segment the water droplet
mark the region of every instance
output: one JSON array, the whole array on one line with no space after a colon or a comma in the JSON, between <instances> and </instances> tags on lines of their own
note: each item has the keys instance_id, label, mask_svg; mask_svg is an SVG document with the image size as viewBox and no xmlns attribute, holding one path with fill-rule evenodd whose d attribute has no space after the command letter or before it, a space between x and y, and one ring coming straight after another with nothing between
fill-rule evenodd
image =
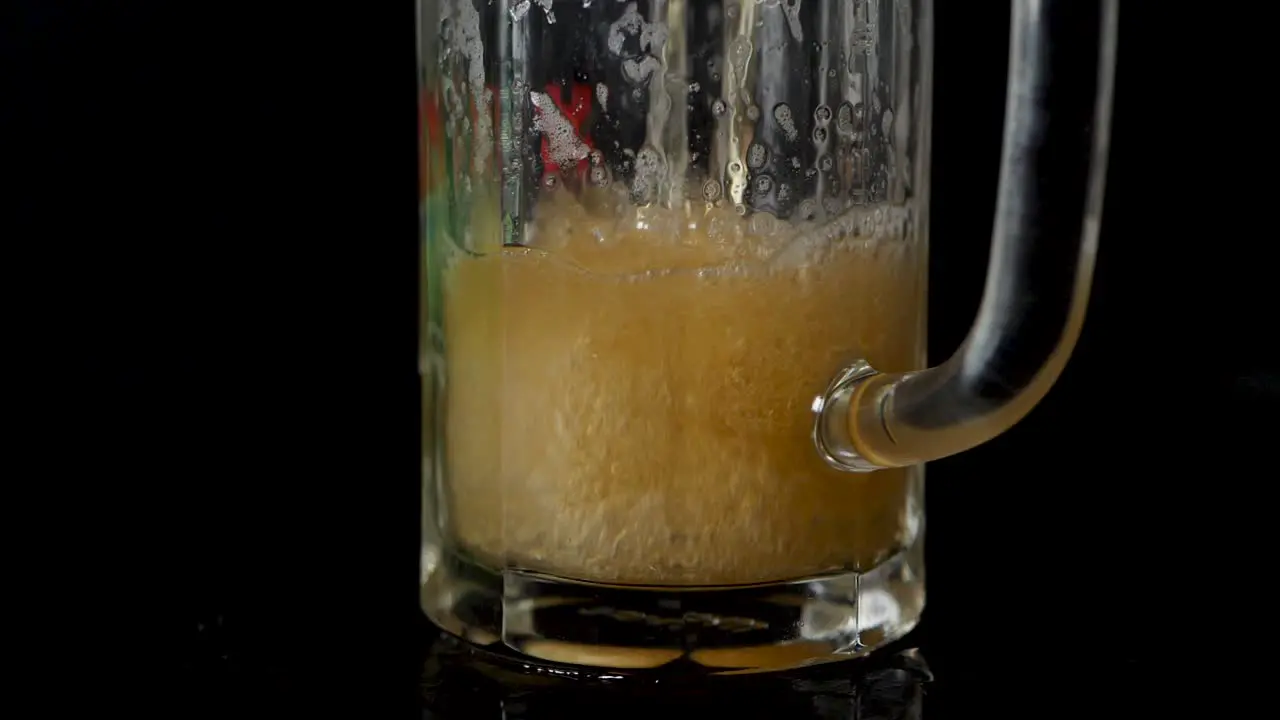
<instances>
[{"instance_id":1,"label":"water droplet","mask_svg":"<svg viewBox=\"0 0 1280 720\"><path fill-rule=\"evenodd\" d=\"M827 139L827 132L825 128L821 127L815 127L813 130L812 136L814 142L819 144L824 143Z\"/></svg>"},{"instance_id":2,"label":"water droplet","mask_svg":"<svg viewBox=\"0 0 1280 720\"><path fill-rule=\"evenodd\" d=\"M823 172L828 172L832 169L834 161L830 155L826 155L819 159L819 167Z\"/></svg>"},{"instance_id":3,"label":"water droplet","mask_svg":"<svg viewBox=\"0 0 1280 720\"><path fill-rule=\"evenodd\" d=\"M604 186L609 184L610 180L608 172L604 167L595 167L590 170L589 178L591 183L598 186Z\"/></svg>"},{"instance_id":4,"label":"water droplet","mask_svg":"<svg viewBox=\"0 0 1280 720\"><path fill-rule=\"evenodd\" d=\"M660 157L656 150L651 147L645 147L636 155L636 171L638 175L655 175L659 173L661 161Z\"/></svg>"},{"instance_id":5,"label":"water droplet","mask_svg":"<svg viewBox=\"0 0 1280 720\"><path fill-rule=\"evenodd\" d=\"M742 172L742 167L740 163L736 161L729 164L729 172L732 174L738 174Z\"/></svg>"},{"instance_id":6,"label":"water droplet","mask_svg":"<svg viewBox=\"0 0 1280 720\"><path fill-rule=\"evenodd\" d=\"M764 166L767 161L768 155L768 149L763 145L759 143L754 143L748 148L747 159L747 163L749 167L758 169Z\"/></svg>"},{"instance_id":7,"label":"water droplet","mask_svg":"<svg viewBox=\"0 0 1280 720\"><path fill-rule=\"evenodd\" d=\"M601 166L604 161L603 153L598 149L592 149L589 154L589 161L591 166L596 167Z\"/></svg>"},{"instance_id":8,"label":"water droplet","mask_svg":"<svg viewBox=\"0 0 1280 720\"><path fill-rule=\"evenodd\" d=\"M735 212L740 216L745 216L747 213L747 206L741 203L735 204Z\"/></svg>"},{"instance_id":9,"label":"water droplet","mask_svg":"<svg viewBox=\"0 0 1280 720\"><path fill-rule=\"evenodd\" d=\"M854 30L851 35L850 43L854 48L863 49L870 49L875 43L875 37L874 26L868 25L862 29Z\"/></svg>"},{"instance_id":10,"label":"water droplet","mask_svg":"<svg viewBox=\"0 0 1280 720\"><path fill-rule=\"evenodd\" d=\"M848 132L852 130L853 108L848 102L841 104L837 112L837 122L838 130L842 132Z\"/></svg>"},{"instance_id":11,"label":"water droplet","mask_svg":"<svg viewBox=\"0 0 1280 720\"><path fill-rule=\"evenodd\" d=\"M755 191L759 194L766 194L772 190L773 184L772 178L768 175L759 175L755 181Z\"/></svg>"},{"instance_id":12,"label":"water droplet","mask_svg":"<svg viewBox=\"0 0 1280 720\"><path fill-rule=\"evenodd\" d=\"M548 175L544 178L543 185L548 189L554 189L558 183L558 178L554 175Z\"/></svg>"},{"instance_id":13,"label":"water droplet","mask_svg":"<svg viewBox=\"0 0 1280 720\"><path fill-rule=\"evenodd\" d=\"M830 121L831 117L831 109L826 105L820 105L815 109L814 116L819 123L826 123Z\"/></svg>"},{"instance_id":14,"label":"water droplet","mask_svg":"<svg viewBox=\"0 0 1280 720\"><path fill-rule=\"evenodd\" d=\"M773 108L774 117L785 134L788 140L795 140L798 135L791 109L786 103L780 103Z\"/></svg>"},{"instance_id":15,"label":"water droplet","mask_svg":"<svg viewBox=\"0 0 1280 720\"><path fill-rule=\"evenodd\" d=\"M758 120L760 116L760 111L757 105L749 105L746 111L746 114L749 120L754 122Z\"/></svg>"},{"instance_id":16,"label":"water droplet","mask_svg":"<svg viewBox=\"0 0 1280 720\"><path fill-rule=\"evenodd\" d=\"M712 105L712 112L715 117L720 117L724 115L727 109L727 105L723 99L716 99Z\"/></svg>"},{"instance_id":17,"label":"water droplet","mask_svg":"<svg viewBox=\"0 0 1280 720\"><path fill-rule=\"evenodd\" d=\"M802 220L809 221L813 220L816 216L817 212L817 203L812 199L806 199L800 203L799 214Z\"/></svg>"},{"instance_id":18,"label":"water droplet","mask_svg":"<svg viewBox=\"0 0 1280 720\"><path fill-rule=\"evenodd\" d=\"M705 182L703 186L703 192L704 198L708 201L713 201L719 198L721 193L721 187L719 182L713 179L710 179Z\"/></svg>"}]
</instances>

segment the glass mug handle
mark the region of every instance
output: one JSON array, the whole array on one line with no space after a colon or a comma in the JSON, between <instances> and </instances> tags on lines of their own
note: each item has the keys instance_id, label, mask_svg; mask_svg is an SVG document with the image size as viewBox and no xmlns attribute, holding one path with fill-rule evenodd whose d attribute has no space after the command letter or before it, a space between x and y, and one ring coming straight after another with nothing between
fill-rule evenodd
<instances>
[{"instance_id":1,"label":"glass mug handle","mask_svg":"<svg viewBox=\"0 0 1280 720\"><path fill-rule=\"evenodd\" d=\"M815 401L814 441L826 461L838 469L860 472L911 465L959 453L991 439L1018 422L1041 400L1063 370L1082 328L1093 271L1105 179L1117 34L1117 0L1013 0L1007 102L996 215L985 289L974 325L959 349L944 364L918 372L883 374L859 360L835 378L824 395Z\"/></svg>"}]
</instances>

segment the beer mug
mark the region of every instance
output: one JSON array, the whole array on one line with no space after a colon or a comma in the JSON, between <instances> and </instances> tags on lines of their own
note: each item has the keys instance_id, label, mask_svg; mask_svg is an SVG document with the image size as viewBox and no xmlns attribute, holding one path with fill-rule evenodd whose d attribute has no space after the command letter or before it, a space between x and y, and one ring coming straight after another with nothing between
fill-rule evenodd
<instances>
[{"instance_id":1,"label":"beer mug","mask_svg":"<svg viewBox=\"0 0 1280 720\"><path fill-rule=\"evenodd\" d=\"M419 3L423 222L421 348L424 410L422 608L439 627L516 660L630 672L759 672L857 656L902 636L918 623L924 604L923 463L981 444L1023 418L1059 375L1080 331L1092 274L1105 166L1117 14L1115 1L1014 0L1004 147L991 256L983 299L970 336L945 364L925 368L932 24L930 0L425 0Z\"/></svg>"}]
</instances>

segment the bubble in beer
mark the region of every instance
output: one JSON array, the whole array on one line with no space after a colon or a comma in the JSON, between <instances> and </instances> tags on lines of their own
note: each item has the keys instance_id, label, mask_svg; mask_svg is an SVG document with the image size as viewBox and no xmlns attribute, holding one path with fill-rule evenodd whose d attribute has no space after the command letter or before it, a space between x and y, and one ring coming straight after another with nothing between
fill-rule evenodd
<instances>
[{"instance_id":1,"label":"bubble in beer","mask_svg":"<svg viewBox=\"0 0 1280 720\"><path fill-rule=\"evenodd\" d=\"M767 148L762 143L754 143L748 148L747 159L747 163L749 167L757 169L764 166L767 160L768 154Z\"/></svg>"}]
</instances>

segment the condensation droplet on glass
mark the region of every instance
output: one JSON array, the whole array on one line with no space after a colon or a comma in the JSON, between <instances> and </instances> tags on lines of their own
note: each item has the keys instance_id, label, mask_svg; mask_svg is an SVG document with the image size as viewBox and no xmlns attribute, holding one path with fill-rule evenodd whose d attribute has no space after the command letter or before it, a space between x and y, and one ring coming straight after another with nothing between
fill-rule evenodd
<instances>
[{"instance_id":1,"label":"condensation droplet on glass","mask_svg":"<svg viewBox=\"0 0 1280 720\"><path fill-rule=\"evenodd\" d=\"M603 165L604 157L603 152L598 149L594 149L589 152L589 161L591 166L596 167Z\"/></svg>"},{"instance_id":2,"label":"condensation droplet on glass","mask_svg":"<svg viewBox=\"0 0 1280 720\"><path fill-rule=\"evenodd\" d=\"M835 68L832 68L827 71L828 78L834 78L837 76L837 72Z\"/></svg>"},{"instance_id":3,"label":"condensation droplet on glass","mask_svg":"<svg viewBox=\"0 0 1280 720\"><path fill-rule=\"evenodd\" d=\"M636 170L638 174L653 175L658 174L660 170L660 158L656 150L650 147L645 147L636 155Z\"/></svg>"},{"instance_id":4,"label":"condensation droplet on glass","mask_svg":"<svg viewBox=\"0 0 1280 720\"><path fill-rule=\"evenodd\" d=\"M730 45L730 62L736 72L740 75L745 75L747 63L751 52L751 46L749 41L743 36L737 36Z\"/></svg>"},{"instance_id":5,"label":"condensation droplet on glass","mask_svg":"<svg viewBox=\"0 0 1280 720\"><path fill-rule=\"evenodd\" d=\"M795 156L790 159L790 163L793 169L800 169L802 164L801 159L797 156Z\"/></svg>"},{"instance_id":6,"label":"condensation droplet on glass","mask_svg":"<svg viewBox=\"0 0 1280 720\"><path fill-rule=\"evenodd\" d=\"M544 178L543 185L548 189L554 189L558 183L558 178L554 175L548 175Z\"/></svg>"},{"instance_id":7,"label":"condensation droplet on glass","mask_svg":"<svg viewBox=\"0 0 1280 720\"><path fill-rule=\"evenodd\" d=\"M791 109L786 103L779 103L774 107L773 112L774 117L784 132L788 140L795 140L798 135Z\"/></svg>"},{"instance_id":8,"label":"condensation droplet on glass","mask_svg":"<svg viewBox=\"0 0 1280 720\"><path fill-rule=\"evenodd\" d=\"M885 136L889 136L891 133L894 116L892 109L886 109L883 113L881 121L881 126L882 132Z\"/></svg>"},{"instance_id":9,"label":"condensation droplet on glass","mask_svg":"<svg viewBox=\"0 0 1280 720\"><path fill-rule=\"evenodd\" d=\"M760 116L760 112L758 106L753 104L747 107L746 114L748 119L753 122L758 120Z\"/></svg>"},{"instance_id":10,"label":"condensation droplet on glass","mask_svg":"<svg viewBox=\"0 0 1280 720\"><path fill-rule=\"evenodd\" d=\"M805 178L811 178L817 175L818 171L816 168L809 168L805 170Z\"/></svg>"},{"instance_id":11,"label":"condensation droplet on glass","mask_svg":"<svg viewBox=\"0 0 1280 720\"><path fill-rule=\"evenodd\" d=\"M827 132L825 128L821 127L815 127L812 133L813 141L816 143L824 143L827 138Z\"/></svg>"},{"instance_id":12,"label":"condensation droplet on glass","mask_svg":"<svg viewBox=\"0 0 1280 720\"><path fill-rule=\"evenodd\" d=\"M828 172L832 169L834 162L833 158L829 155L825 155L819 159L819 166L822 171Z\"/></svg>"},{"instance_id":13,"label":"condensation droplet on glass","mask_svg":"<svg viewBox=\"0 0 1280 720\"><path fill-rule=\"evenodd\" d=\"M767 161L768 155L768 150L762 143L754 143L748 148L747 157L747 163L749 167L758 169L764 166Z\"/></svg>"},{"instance_id":14,"label":"condensation droplet on glass","mask_svg":"<svg viewBox=\"0 0 1280 720\"><path fill-rule=\"evenodd\" d=\"M841 104L837 112L837 123L838 129L842 132L848 132L852 129L853 111L852 106L847 102Z\"/></svg>"},{"instance_id":15,"label":"condensation droplet on glass","mask_svg":"<svg viewBox=\"0 0 1280 720\"><path fill-rule=\"evenodd\" d=\"M772 189L773 185L772 178L768 175L759 175L755 181L755 189L758 194L767 194Z\"/></svg>"},{"instance_id":16,"label":"condensation droplet on glass","mask_svg":"<svg viewBox=\"0 0 1280 720\"><path fill-rule=\"evenodd\" d=\"M513 20L517 22L523 19L527 14L531 6L531 0L520 0L515 6L510 9L510 15Z\"/></svg>"},{"instance_id":17,"label":"condensation droplet on glass","mask_svg":"<svg viewBox=\"0 0 1280 720\"><path fill-rule=\"evenodd\" d=\"M738 162L735 161L729 164L729 169L730 173L737 174L742 171L742 165Z\"/></svg>"},{"instance_id":18,"label":"condensation droplet on glass","mask_svg":"<svg viewBox=\"0 0 1280 720\"><path fill-rule=\"evenodd\" d=\"M607 185L610 181L607 170L603 167L595 167L591 169L589 176L590 180L594 185L601 186Z\"/></svg>"},{"instance_id":19,"label":"condensation droplet on glass","mask_svg":"<svg viewBox=\"0 0 1280 720\"><path fill-rule=\"evenodd\" d=\"M725 17L729 20L736 20L739 15L739 8L737 3L731 3L726 6L724 11Z\"/></svg>"},{"instance_id":20,"label":"condensation droplet on glass","mask_svg":"<svg viewBox=\"0 0 1280 720\"><path fill-rule=\"evenodd\" d=\"M703 194L705 199L709 201L713 201L720 197L721 191L721 187L719 182L713 179L710 179L705 182L703 186Z\"/></svg>"},{"instance_id":21,"label":"condensation droplet on glass","mask_svg":"<svg viewBox=\"0 0 1280 720\"><path fill-rule=\"evenodd\" d=\"M747 206L741 203L737 203L734 208L736 213L740 216L745 216L747 213Z\"/></svg>"},{"instance_id":22,"label":"condensation droplet on glass","mask_svg":"<svg viewBox=\"0 0 1280 720\"><path fill-rule=\"evenodd\" d=\"M824 124L828 123L830 121L832 113L830 107L826 105L819 105L814 112L814 116L817 122Z\"/></svg>"},{"instance_id":23,"label":"condensation droplet on glass","mask_svg":"<svg viewBox=\"0 0 1280 720\"><path fill-rule=\"evenodd\" d=\"M799 214L802 220L813 220L817 213L817 203L812 199L806 199L800 203Z\"/></svg>"},{"instance_id":24,"label":"condensation droplet on glass","mask_svg":"<svg viewBox=\"0 0 1280 720\"><path fill-rule=\"evenodd\" d=\"M715 117L720 117L724 115L727 109L727 105L723 99L716 99L712 105L712 112Z\"/></svg>"},{"instance_id":25,"label":"condensation droplet on glass","mask_svg":"<svg viewBox=\"0 0 1280 720\"><path fill-rule=\"evenodd\" d=\"M644 97L644 93L642 88L637 88L632 91L632 96L634 100L638 103L643 101Z\"/></svg>"}]
</instances>

